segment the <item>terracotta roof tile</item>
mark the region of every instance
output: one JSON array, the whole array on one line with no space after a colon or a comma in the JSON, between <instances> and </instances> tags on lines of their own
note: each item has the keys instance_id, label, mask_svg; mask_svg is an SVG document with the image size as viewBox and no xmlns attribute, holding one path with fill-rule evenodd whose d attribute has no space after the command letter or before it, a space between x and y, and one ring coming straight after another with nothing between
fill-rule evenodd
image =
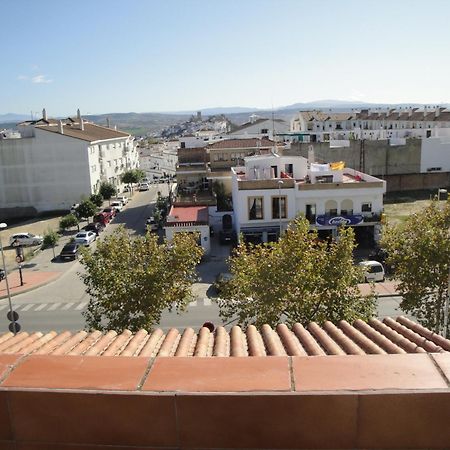
<instances>
[{"instance_id":1,"label":"terracotta roof tile","mask_svg":"<svg viewBox=\"0 0 450 450\"><path fill-rule=\"evenodd\" d=\"M10 333L0 334L0 354L71 355L86 356L211 357L289 356L362 355L367 354L444 353L450 352L450 340L443 338L420 325L404 317L387 318L382 322L377 319L372 319L367 323L358 319L352 325L343 320L336 325L327 321L322 327L313 322L305 327L297 323L290 329L284 324L280 324L274 329L268 325L263 325L260 330L251 324L245 331L234 325L229 332L221 325L213 332L204 326L197 334L191 327L181 332L176 329L171 329L166 333L160 329L149 332L141 330L134 334L127 329L119 334L111 330L104 334L98 331L88 333L83 331L73 334L67 331L59 334L52 332L46 334L21 332L14 336Z\"/></svg>"}]
</instances>

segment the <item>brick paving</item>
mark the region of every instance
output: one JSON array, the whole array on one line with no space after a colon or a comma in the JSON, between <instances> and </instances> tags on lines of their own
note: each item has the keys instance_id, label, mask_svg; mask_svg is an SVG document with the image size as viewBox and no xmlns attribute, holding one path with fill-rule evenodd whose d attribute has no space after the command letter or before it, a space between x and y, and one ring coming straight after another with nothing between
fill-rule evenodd
<instances>
[{"instance_id":1,"label":"brick paving","mask_svg":"<svg viewBox=\"0 0 450 450\"><path fill-rule=\"evenodd\" d=\"M8 278L11 295L15 295L21 293L31 290L49 283L57 279L63 272L43 271L24 271L23 276L24 285L21 287L19 272L17 271L13 271L8 274ZM2 280L0 283L0 299L7 297L7 293L6 280Z\"/></svg>"}]
</instances>

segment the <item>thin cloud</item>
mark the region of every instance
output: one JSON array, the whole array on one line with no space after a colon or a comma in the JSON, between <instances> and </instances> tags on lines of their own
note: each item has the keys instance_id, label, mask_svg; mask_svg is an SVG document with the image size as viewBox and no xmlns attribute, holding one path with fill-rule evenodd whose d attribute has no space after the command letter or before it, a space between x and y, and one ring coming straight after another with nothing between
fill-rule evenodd
<instances>
[{"instance_id":1,"label":"thin cloud","mask_svg":"<svg viewBox=\"0 0 450 450\"><path fill-rule=\"evenodd\" d=\"M28 80L29 77L24 75L18 75L17 79L20 80Z\"/></svg>"},{"instance_id":2,"label":"thin cloud","mask_svg":"<svg viewBox=\"0 0 450 450\"><path fill-rule=\"evenodd\" d=\"M52 83L53 81L54 80L50 79L45 75L37 75L31 78L31 82L37 84L43 84Z\"/></svg>"}]
</instances>

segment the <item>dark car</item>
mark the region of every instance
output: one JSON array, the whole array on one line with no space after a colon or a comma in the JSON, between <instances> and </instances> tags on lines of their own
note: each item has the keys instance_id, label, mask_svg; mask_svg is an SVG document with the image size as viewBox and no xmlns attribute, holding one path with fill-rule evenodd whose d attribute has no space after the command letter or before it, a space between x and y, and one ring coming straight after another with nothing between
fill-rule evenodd
<instances>
[{"instance_id":1,"label":"dark car","mask_svg":"<svg viewBox=\"0 0 450 450\"><path fill-rule=\"evenodd\" d=\"M64 246L59 255L61 259L70 259L74 260L78 258L78 254L80 247L80 245L76 243L69 243Z\"/></svg>"},{"instance_id":2,"label":"dark car","mask_svg":"<svg viewBox=\"0 0 450 450\"><path fill-rule=\"evenodd\" d=\"M94 232L97 236L103 231L105 227L100 223L99 222L95 222L89 224L84 227L83 226L83 230L88 231L90 231Z\"/></svg>"},{"instance_id":3,"label":"dark car","mask_svg":"<svg viewBox=\"0 0 450 450\"><path fill-rule=\"evenodd\" d=\"M0 281L2 281L5 277L5 273L4 269L0 269Z\"/></svg>"},{"instance_id":4,"label":"dark car","mask_svg":"<svg viewBox=\"0 0 450 450\"><path fill-rule=\"evenodd\" d=\"M235 231L233 230L221 230L219 234L219 240L220 244L225 245L234 245L237 241L237 236Z\"/></svg>"}]
</instances>

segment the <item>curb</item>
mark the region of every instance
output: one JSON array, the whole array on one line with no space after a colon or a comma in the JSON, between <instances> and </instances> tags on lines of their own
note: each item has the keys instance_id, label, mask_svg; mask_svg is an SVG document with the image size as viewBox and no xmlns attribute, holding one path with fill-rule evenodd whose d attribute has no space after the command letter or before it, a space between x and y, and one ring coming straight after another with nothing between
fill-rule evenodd
<instances>
[{"instance_id":1,"label":"curb","mask_svg":"<svg viewBox=\"0 0 450 450\"><path fill-rule=\"evenodd\" d=\"M47 285L60 278L60 276L65 272L62 272L56 276L44 281L25 288L20 290L21 291L15 291L10 290L10 296L13 297L21 294L26 293L43 286ZM0 294L0 300L7 298L8 298L8 294L4 294Z\"/></svg>"}]
</instances>

